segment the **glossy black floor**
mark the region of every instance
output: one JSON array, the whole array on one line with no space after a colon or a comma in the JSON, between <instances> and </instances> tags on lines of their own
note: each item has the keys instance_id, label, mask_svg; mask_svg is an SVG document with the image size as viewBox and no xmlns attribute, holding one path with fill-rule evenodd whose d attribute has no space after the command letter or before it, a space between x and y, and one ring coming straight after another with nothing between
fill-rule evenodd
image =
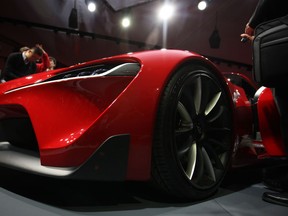
<instances>
[{"instance_id":1,"label":"glossy black floor","mask_svg":"<svg viewBox=\"0 0 288 216\"><path fill-rule=\"evenodd\" d=\"M151 215L163 216L208 215L267 215L288 216L288 207L271 204L261 200L262 193L269 190L261 183L262 168L268 164L260 164L242 168L238 168L233 170L228 173L219 191L212 198L198 202L180 202L172 201L166 197L157 193L148 184L136 182L117 183L62 180L33 175L1 168L0 209L0 215L7 216L30 215L44 216L57 215L118 215L132 216Z\"/></svg>"}]
</instances>

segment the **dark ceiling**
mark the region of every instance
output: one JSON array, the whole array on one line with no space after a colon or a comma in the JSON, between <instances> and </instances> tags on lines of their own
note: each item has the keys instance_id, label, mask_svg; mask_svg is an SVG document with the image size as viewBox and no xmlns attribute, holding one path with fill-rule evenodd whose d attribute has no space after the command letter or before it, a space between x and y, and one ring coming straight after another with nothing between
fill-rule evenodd
<instances>
[{"instance_id":1,"label":"dark ceiling","mask_svg":"<svg viewBox=\"0 0 288 216\"><path fill-rule=\"evenodd\" d=\"M130 8L138 6L142 4L148 3L154 1L152 0L127 0L123 1L115 0L105 0L106 3L116 12L127 9L128 8Z\"/></svg>"},{"instance_id":2,"label":"dark ceiling","mask_svg":"<svg viewBox=\"0 0 288 216\"><path fill-rule=\"evenodd\" d=\"M163 29L163 23L158 20L157 13L160 7L166 1L156 0L152 1L134 0L119 1L115 0L98 0L97 10L93 13L88 11L84 0L43 0L39 1L31 0L11 0L0 2L0 54L2 61L1 67L7 55L19 46L32 46L37 43L41 43L48 53L66 65L70 65L76 63L123 53L163 47L174 49L181 49L194 51L204 55L251 65L251 47L249 43L244 44L240 42L240 35L256 5L259 0L211 0L209 7L204 11L198 11L197 6L198 0L170 0L176 7L175 16L169 22L165 31ZM68 25L68 17L75 3L78 14L78 29L71 29ZM209 38L216 27L221 38L220 48L216 49L211 48L209 44ZM128 12L132 19L132 24L127 30L120 27L120 19ZM130 10L125 10L127 6Z\"/></svg>"}]
</instances>

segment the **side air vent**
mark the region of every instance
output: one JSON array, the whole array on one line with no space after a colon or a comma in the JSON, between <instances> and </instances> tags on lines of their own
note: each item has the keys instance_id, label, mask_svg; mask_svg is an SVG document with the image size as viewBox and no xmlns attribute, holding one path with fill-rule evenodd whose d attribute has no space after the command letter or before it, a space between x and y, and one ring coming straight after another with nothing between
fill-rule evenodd
<instances>
[{"instance_id":1,"label":"side air vent","mask_svg":"<svg viewBox=\"0 0 288 216\"><path fill-rule=\"evenodd\" d=\"M113 65L98 65L87 67L81 68L74 70L62 73L52 77L47 80L43 81L45 82L54 80L65 79L81 77L94 76L136 76L138 73L140 69L140 65L137 63L121 63L123 64Z\"/></svg>"}]
</instances>

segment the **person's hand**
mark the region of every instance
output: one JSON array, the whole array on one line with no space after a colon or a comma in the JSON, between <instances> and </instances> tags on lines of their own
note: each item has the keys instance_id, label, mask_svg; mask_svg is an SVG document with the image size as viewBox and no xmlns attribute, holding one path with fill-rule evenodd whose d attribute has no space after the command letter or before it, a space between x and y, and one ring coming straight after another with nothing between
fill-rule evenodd
<instances>
[{"instance_id":1,"label":"person's hand","mask_svg":"<svg viewBox=\"0 0 288 216\"><path fill-rule=\"evenodd\" d=\"M246 38L250 40L251 41L255 40L254 39L254 30L253 28L248 25L250 24L246 24L245 31L246 32L240 35L242 38Z\"/></svg>"},{"instance_id":2,"label":"person's hand","mask_svg":"<svg viewBox=\"0 0 288 216\"><path fill-rule=\"evenodd\" d=\"M35 46L40 48L43 52L44 53L46 53L42 45L43 44L36 44Z\"/></svg>"},{"instance_id":3,"label":"person's hand","mask_svg":"<svg viewBox=\"0 0 288 216\"><path fill-rule=\"evenodd\" d=\"M242 37L240 38L246 38L251 41L255 40L254 39L254 36L252 36L248 34L242 33L244 34L239 35Z\"/></svg>"},{"instance_id":4,"label":"person's hand","mask_svg":"<svg viewBox=\"0 0 288 216\"><path fill-rule=\"evenodd\" d=\"M254 34L254 29L253 28L249 26L249 22L248 24L246 24L245 30L245 34L247 34L251 36L255 35Z\"/></svg>"}]
</instances>

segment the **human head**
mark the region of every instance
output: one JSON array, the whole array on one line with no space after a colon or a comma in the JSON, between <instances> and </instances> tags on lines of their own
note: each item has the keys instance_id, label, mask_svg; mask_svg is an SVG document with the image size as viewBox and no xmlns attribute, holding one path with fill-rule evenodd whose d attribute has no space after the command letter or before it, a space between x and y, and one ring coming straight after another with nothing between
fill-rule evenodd
<instances>
[{"instance_id":1,"label":"human head","mask_svg":"<svg viewBox=\"0 0 288 216\"><path fill-rule=\"evenodd\" d=\"M26 46L22 47L18 50L21 52L23 52L29 50L30 48Z\"/></svg>"},{"instance_id":2,"label":"human head","mask_svg":"<svg viewBox=\"0 0 288 216\"><path fill-rule=\"evenodd\" d=\"M55 69L56 65L56 59L54 57L50 56L49 57L50 66L49 69L51 70Z\"/></svg>"},{"instance_id":3,"label":"human head","mask_svg":"<svg viewBox=\"0 0 288 216\"><path fill-rule=\"evenodd\" d=\"M25 51L25 55L28 61L30 62L34 62L38 60L42 57L43 53L43 49L39 48L41 47L36 46L30 49Z\"/></svg>"}]
</instances>

